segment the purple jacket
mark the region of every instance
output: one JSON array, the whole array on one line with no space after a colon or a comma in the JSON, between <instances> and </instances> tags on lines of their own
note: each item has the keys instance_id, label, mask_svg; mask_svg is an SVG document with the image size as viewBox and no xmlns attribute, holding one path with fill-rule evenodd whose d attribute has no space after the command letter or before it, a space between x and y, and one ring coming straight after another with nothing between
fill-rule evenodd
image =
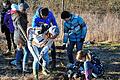
<instances>
[{"instance_id":1,"label":"purple jacket","mask_svg":"<svg viewBox=\"0 0 120 80\"><path fill-rule=\"evenodd\" d=\"M10 11L6 12L4 19L4 23L9 29L10 33L13 33L14 31L14 27L11 15L11 11L9 10Z\"/></svg>"}]
</instances>

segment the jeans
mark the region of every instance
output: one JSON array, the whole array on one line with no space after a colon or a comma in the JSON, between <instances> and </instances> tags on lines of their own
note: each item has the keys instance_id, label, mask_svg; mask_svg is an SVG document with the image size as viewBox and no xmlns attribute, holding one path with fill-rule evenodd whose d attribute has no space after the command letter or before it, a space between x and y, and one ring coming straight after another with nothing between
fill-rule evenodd
<instances>
[{"instance_id":1,"label":"jeans","mask_svg":"<svg viewBox=\"0 0 120 80\"><path fill-rule=\"evenodd\" d=\"M11 43L13 43L14 49L16 49L16 46L14 42L14 33L10 33L9 29L7 28L6 27L5 36L6 36L7 44L9 51L11 51ZM11 41L12 38L12 42Z\"/></svg>"},{"instance_id":2,"label":"jeans","mask_svg":"<svg viewBox=\"0 0 120 80\"><path fill-rule=\"evenodd\" d=\"M38 72L40 63L39 65L40 60L39 62L39 57L42 52L41 53L42 49L45 49L42 51L46 50L46 48L38 48L40 47L30 45L30 43L28 43L28 47L34 59L33 64L33 74L35 79L38 79ZM41 66L43 67L47 67L47 66L49 62L48 49L42 56L42 58L41 58L43 62Z\"/></svg>"},{"instance_id":3,"label":"jeans","mask_svg":"<svg viewBox=\"0 0 120 80\"><path fill-rule=\"evenodd\" d=\"M21 68L22 70L22 65L20 64L22 64L23 52L22 48L17 48L16 53L16 63L17 67Z\"/></svg>"},{"instance_id":4,"label":"jeans","mask_svg":"<svg viewBox=\"0 0 120 80\"><path fill-rule=\"evenodd\" d=\"M74 47L76 44L77 51L82 50L83 42L77 41L70 41L67 48L67 52L69 60L69 62L73 64L74 63L73 52Z\"/></svg>"},{"instance_id":5,"label":"jeans","mask_svg":"<svg viewBox=\"0 0 120 80\"><path fill-rule=\"evenodd\" d=\"M28 62L28 59L30 52L27 45L24 47L23 48L23 53L24 53L22 65L23 67L23 72L25 70L25 66Z\"/></svg>"},{"instance_id":6,"label":"jeans","mask_svg":"<svg viewBox=\"0 0 120 80\"><path fill-rule=\"evenodd\" d=\"M30 53L28 47L27 46L23 46L23 48L17 48L16 53L16 63L19 67L20 64L21 70L23 67L23 72L25 70L25 66L28 61L29 53Z\"/></svg>"},{"instance_id":7,"label":"jeans","mask_svg":"<svg viewBox=\"0 0 120 80\"><path fill-rule=\"evenodd\" d=\"M52 61L55 60L56 60L56 50L54 42L53 43L51 47L51 53Z\"/></svg>"},{"instance_id":8,"label":"jeans","mask_svg":"<svg viewBox=\"0 0 120 80\"><path fill-rule=\"evenodd\" d=\"M86 61L84 62L84 66L85 76L86 80L91 80L91 78L92 76L97 77L98 69L97 70L96 66L94 66L90 61ZM93 71L94 71L94 72L93 73Z\"/></svg>"}]
</instances>

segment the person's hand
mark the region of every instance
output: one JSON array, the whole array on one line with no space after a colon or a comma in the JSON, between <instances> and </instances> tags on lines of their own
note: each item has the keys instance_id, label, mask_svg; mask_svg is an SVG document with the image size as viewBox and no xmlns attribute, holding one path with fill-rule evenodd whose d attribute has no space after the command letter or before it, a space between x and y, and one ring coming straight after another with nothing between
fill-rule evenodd
<instances>
[{"instance_id":1,"label":"person's hand","mask_svg":"<svg viewBox=\"0 0 120 80\"><path fill-rule=\"evenodd\" d=\"M82 57L81 54L81 50L77 52L76 59L77 60L79 61Z\"/></svg>"},{"instance_id":2,"label":"person's hand","mask_svg":"<svg viewBox=\"0 0 120 80\"><path fill-rule=\"evenodd\" d=\"M76 58L77 61L79 61L80 57L80 55L81 54L77 53Z\"/></svg>"},{"instance_id":3,"label":"person's hand","mask_svg":"<svg viewBox=\"0 0 120 80\"><path fill-rule=\"evenodd\" d=\"M44 26L48 26L48 24L46 23L44 23Z\"/></svg>"},{"instance_id":4,"label":"person's hand","mask_svg":"<svg viewBox=\"0 0 120 80\"><path fill-rule=\"evenodd\" d=\"M36 45L36 42L34 41L32 41L32 45Z\"/></svg>"},{"instance_id":5,"label":"person's hand","mask_svg":"<svg viewBox=\"0 0 120 80\"><path fill-rule=\"evenodd\" d=\"M54 39L58 36L56 34L55 36L51 36L50 39Z\"/></svg>"},{"instance_id":6,"label":"person's hand","mask_svg":"<svg viewBox=\"0 0 120 80\"><path fill-rule=\"evenodd\" d=\"M80 42L84 42L84 40L86 39L82 38L81 37Z\"/></svg>"}]
</instances>

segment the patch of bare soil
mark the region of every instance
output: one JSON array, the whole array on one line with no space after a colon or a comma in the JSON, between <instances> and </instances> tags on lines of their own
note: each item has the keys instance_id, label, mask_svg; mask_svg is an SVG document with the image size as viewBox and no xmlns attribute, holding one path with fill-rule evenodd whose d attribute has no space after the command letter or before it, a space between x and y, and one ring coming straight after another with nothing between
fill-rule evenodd
<instances>
[{"instance_id":1,"label":"patch of bare soil","mask_svg":"<svg viewBox=\"0 0 120 80\"><path fill-rule=\"evenodd\" d=\"M93 48L88 48L92 51L95 52L95 53L100 59L103 64L104 68L105 71L103 76L100 76L102 77L96 80L120 80L120 46L116 46L104 45L105 46L102 45L98 46L97 46ZM4 35L1 35L0 38L0 80L33 80L32 69L32 65L31 63L33 62L30 62L29 69L30 69L30 73L26 73L24 76L23 73L17 71L15 66L11 66L9 63L11 59L12 60L14 58L14 54L10 55L5 55L5 52L7 48L6 45L6 43ZM51 73L49 76L44 76L40 71L39 74L39 80L65 80L63 79L63 75L66 71L66 68L65 67L68 62L67 54L63 53L63 54L58 53L57 55L58 59L60 57L65 59L59 59L57 62L57 69L53 70L54 69L50 69ZM64 51L59 51L62 52ZM86 47L85 49L87 49Z\"/></svg>"}]
</instances>

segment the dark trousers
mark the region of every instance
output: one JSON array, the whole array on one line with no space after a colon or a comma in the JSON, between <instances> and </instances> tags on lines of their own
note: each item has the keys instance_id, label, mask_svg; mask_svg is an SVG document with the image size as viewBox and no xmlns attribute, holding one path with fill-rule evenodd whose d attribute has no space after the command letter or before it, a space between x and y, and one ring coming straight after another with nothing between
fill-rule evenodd
<instances>
[{"instance_id":1,"label":"dark trousers","mask_svg":"<svg viewBox=\"0 0 120 80\"><path fill-rule=\"evenodd\" d=\"M70 41L67 48L67 52L69 60L70 63L74 63L73 52L74 47L76 44L77 51L82 50L83 42L77 41Z\"/></svg>"},{"instance_id":2,"label":"dark trousers","mask_svg":"<svg viewBox=\"0 0 120 80\"><path fill-rule=\"evenodd\" d=\"M14 33L10 33L9 29L7 28L6 27L5 33L5 37L6 37L8 49L11 51L11 46L13 42L14 49L15 48L16 50L16 46L14 42ZM11 41L12 38L12 42Z\"/></svg>"},{"instance_id":3,"label":"dark trousers","mask_svg":"<svg viewBox=\"0 0 120 80\"><path fill-rule=\"evenodd\" d=\"M52 61L55 60L56 60L56 50L54 42L53 43L51 47L52 48L51 53Z\"/></svg>"}]
</instances>

